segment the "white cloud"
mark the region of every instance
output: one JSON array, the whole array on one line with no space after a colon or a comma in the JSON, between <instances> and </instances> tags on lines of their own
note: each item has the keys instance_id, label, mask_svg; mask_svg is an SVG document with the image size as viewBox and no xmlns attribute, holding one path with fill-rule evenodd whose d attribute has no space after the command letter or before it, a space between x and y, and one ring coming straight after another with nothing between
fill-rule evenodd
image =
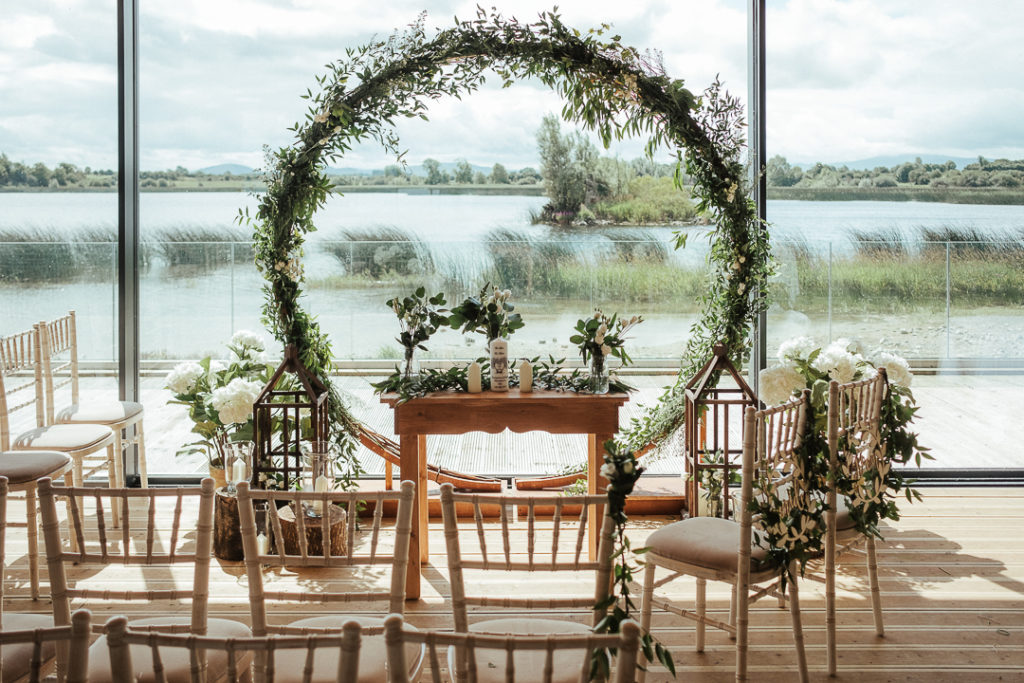
<instances>
[{"instance_id":1,"label":"white cloud","mask_svg":"<svg viewBox=\"0 0 1024 683\"><path fill-rule=\"evenodd\" d=\"M799 160L843 161L881 154L934 152L968 156L1024 156L1024 132L1016 121L1024 96L1016 70L1024 60L1024 42L1016 35L1024 20L1024 5L995 0L918 2L911 0L793 0L768 3L768 152ZM141 35L141 109L143 168L197 167L226 161L260 165L263 145L279 146L290 142L289 126L304 115L303 93L326 62L343 57L345 50L415 21L423 0L372 2L365 0L183 0L143 3ZM19 161L112 166L116 131L114 9L107 0L40 0L7 9L0 31L0 150ZM730 91L746 100L746 3L741 0L661 0L631 4L614 0L570 1L558 8L566 24L586 28L610 22L625 44L663 52L666 71L700 93L718 73ZM429 122L402 121L398 128L412 164L430 156L444 161L464 157L480 165L500 161L511 167L535 163L535 132L544 114L561 110L560 99L536 83L520 83L507 90L489 86L464 99L433 102ZM427 27L449 27L453 16L469 19L477 12L474 0L431 2ZM508 0L500 11L528 22L552 5L534 1ZM373 145L359 145L338 163L380 166L389 160ZM640 154L642 140L614 144L612 151L628 158Z\"/></svg>"}]
</instances>

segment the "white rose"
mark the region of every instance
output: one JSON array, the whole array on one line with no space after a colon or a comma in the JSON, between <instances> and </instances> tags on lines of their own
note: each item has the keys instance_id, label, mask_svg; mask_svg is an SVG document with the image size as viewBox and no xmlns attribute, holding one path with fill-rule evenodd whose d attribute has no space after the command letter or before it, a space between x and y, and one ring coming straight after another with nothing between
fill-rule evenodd
<instances>
[{"instance_id":1,"label":"white rose","mask_svg":"<svg viewBox=\"0 0 1024 683\"><path fill-rule=\"evenodd\" d=\"M879 352L871 360L872 364L877 367L885 367L888 379L893 384L910 388L913 376L908 363L905 359L898 355L888 352Z\"/></svg>"},{"instance_id":2,"label":"white rose","mask_svg":"<svg viewBox=\"0 0 1024 683\"><path fill-rule=\"evenodd\" d=\"M778 358L781 363L785 363L789 360L795 358L806 359L817 346L816 342L808 336L801 336L787 340L780 345L778 352Z\"/></svg>"},{"instance_id":3,"label":"white rose","mask_svg":"<svg viewBox=\"0 0 1024 683\"><path fill-rule=\"evenodd\" d=\"M194 390L197 380L204 372L203 368L198 364L193 362L184 362L179 364L167 375L166 382L166 387L176 394L187 394Z\"/></svg>"},{"instance_id":4,"label":"white rose","mask_svg":"<svg viewBox=\"0 0 1024 683\"><path fill-rule=\"evenodd\" d=\"M328 115L327 111L322 111L313 118L316 123L325 123L328 119Z\"/></svg>"},{"instance_id":5,"label":"white rose","mask_svg":"<svg viewBox=\"0 0 1024 683\"><path fill-rule=\"evenodd\" d=\"M861 342L858 340L849 338L841 337L832 342L831 346L836 346L855 355L863 353L863 348Z\"/></svg>"},{"instance_id":6,"label":"white rose","mask_svg":"<svg viewBox=\"0 0 1024 683\"><path fill-rule=\"evenodd\" d=\"M790 399L793 395L806 387L806 380L794 364L788 364L776 365L762 370L759 376L759 397L768 405L775 405L783 403Z\"/></svg>"},{"instance_id":7,"label":"white rose","mask_svg":"<svg viewBox=\"0 0 1024 683\"><path fill-rule=\"evenodd\" d=\"M600 474L607 479L611 479L616 474L616 470L613 464L609 463L604 463L600 470Z\"/></svg>"},{"instance_id":8,"label":"white rose","mask_svg":"<svg viewBox=\"0 0 1024 683\"><path fill-rule=\"evenodd\" d=\"M502 298L507 301L511 296L511 292L508 288L502 292Z\"/></svg>"},{"instance_id":9,"label":"white rose","mask_svg":"<svg viewBox=\"0 0 1024 683\"><path fill-rule=\"evenodd\" d=\"M852 381L856 378L857 370L857 360L853 355L840 346L833 344L821 352L812 364L815 369L828 375L830 379L835 380L842 384Z\"/></svg>"},{"instance_id":10,"label":"white rose","mask_svg":"<svg viewBox=\"0 0 1024 683\"><path fill-rule=\"evenodd\" d=\"M213 390L211 397L211 405L217 412L221 422L226 425L243 423L248 421L252 415L253 405L262 388L262 383L257 380L246 380L236 377L226 386Z\"/></svg>"},{"instance_id":11,"label":"white rose","mask_svg":"<svg viewBox=\"0 0 1024 683\"><path fill-rule=\"evenodd\" d=\"M601 347L601 351L602 355L606 356L610 354L611 352L611 348L608 344L603 344Z\"/></svg>"},{"instance_id":12,"label":"white rose","mask_svg":"<svg viewBox=\"0 0 1024 683\"><path fill-rule=\"evenodd\" d=\"M231 345L251 349L257 351L261 351L265 350L265 343L263 337L257 333L246 330L239 330L232 336Z\"/></svg>"},{"instance_id":13,"label":"white rose","mask_svg":"<svg viewBox=\"0 0 1024 683\"><path fill-rule=\"evenodd\" d=\"M623 465L622 469L625 474L632 474L635 469L634 463L631 461L626 461Z\"/></svg>"}]
</instances>

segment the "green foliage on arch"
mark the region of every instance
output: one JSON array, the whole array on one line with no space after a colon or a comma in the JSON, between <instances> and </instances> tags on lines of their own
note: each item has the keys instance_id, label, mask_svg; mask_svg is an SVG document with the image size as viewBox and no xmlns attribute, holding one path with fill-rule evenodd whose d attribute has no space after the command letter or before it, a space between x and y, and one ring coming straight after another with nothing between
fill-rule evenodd
<instances>
[{"instance_id":1,"label":"green foliage on arch","mask_svg":"<svg viewBox=\"0 0 1024 683\"><path fill-rule=\"evenodd\" d=\"M692 326L679 377L686 378L704 363L714 343L722 341L738 352L746 346L749 326L765 303L765 286L771 262L767 237L744 190L742 108L716 82L699 97L665 74L658 57L621 44L619 36L604 37L609 27L582 32L564 25L556 13L542 13L536 22L527 24L480 10L475 18L428 36L422 18L404 31L346 52L345 58L328 66L329 72L318 79L320 91L305 94L311 105L305 120L294 126L295 143L267 154L267 189L254 216L240 216L252 225L257 266L265 278L264 320L279 342L296 344L303 362L330 386L331 346L312 315L301 307L303 242L307 233L315 231L314 217L333 190L325 168L363 140L374 140L401 159L395 120L426 116L430 101L446 96L462 97L476 90L492 72L507 86L526 78L535 78L559 93L564 101L562 118L594 130L605 143L628 136L645 136L649 155L660 148L672 149L695 182L693 193L700 209L713 217L714 229L709 233L712 273L703 302L702 318ZM682 382L678 381L644 419L635 422L625 439L636 447L661 440L681 426L683 413ZM332 387L331 409L337 437L353 453L358 426Z\"/></svg>"}]
</instances>

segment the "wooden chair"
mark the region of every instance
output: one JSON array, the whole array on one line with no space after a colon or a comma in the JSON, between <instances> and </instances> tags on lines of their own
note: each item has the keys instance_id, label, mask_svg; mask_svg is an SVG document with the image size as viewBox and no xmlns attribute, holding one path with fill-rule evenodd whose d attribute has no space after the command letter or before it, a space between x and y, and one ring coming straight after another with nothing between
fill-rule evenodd
<instances>
[{"instance_id":1,"label":"wooden chair","mask_svg":"<svg viewBox=\"0 0 1024 683\"><path fill-rule=\"evenodd\" d=\"M604 617L606 610L598 607L610 590L613 521L605 515L601 533L597 561L587 560L587 520L592 506L600 506L608 501L604 495L560 496L502 496L456 493L450 483L441 486L441 501L450 580L455 632L460 633L535 636L586 634ZM593 575L592 592L585 596L554 596L522 595L527 584L516 582L515 573L562 572L567 571ZM487 607L513 607L543 610L575 608L588 608L593 611L590 623L529 617L488 619L469 624L468 605ZM513 507L525 512L526 524L525 558L519 545L512 553L510 518ZM560 653L555 666L555 681L576 681L578 661L567 653ZM500 515L501 549L489 548L483 519L496 509ZM459 526L458 508L468 509L467 517L472 520L477 541L468 553L464 548ZM534 653L533 662L526 653L519 657L517 667L539 672L544 669L543 658ZM538 539L538 514L550 511L552 528L549 539ZM464 655L459 655L461 663L455 662L453 680L467 681L468 669ZM482 588L478 594L467 594L467 584ZM464 576L467 570L474 572L473 583L469 584ZM499 579L493 575L498 572L506 573Z\"/></svg>"},{"instance_id":2,"label":"wooden chair","mask_svg":"<svg viewBox=\"0 0 1024 683\"><path fill-rule=\"evenodd\" d=\"M720 628L736 639L736 681L747 681L748 621L749 604L769 594L783 599L780 581L785 570L796 576L795 567L774 566L768 563L768 548L753 537L756 523L750 510L755 473L759 474L760 496L779 501L782 507L797 505L804 507L818 493L794 485L793 468L794 456L801 443L807 417L809 395L807 391L798 399L760 412L749 406L745 414L740 521L700 516L665 525L649 536L644 560L646 564L641 607L641 626L646 632L650 629L652 607L656 606L680 616L696 621L696 651L703 652L705 643L705 624ZM681 576L696 577L696 611L684 609L654 594L654 590ZM733 587L729 621L711 618L706 612L706 584L708 580L728 582ZM808 681L796 580L787 581L800 680L804 683ZM656 581L656 572L659 567L670 570L670 575ZM637 681L643 683L646 671L641 671Z\"/></svg>"},{"instance_id":3,"label":"wooden chair","mask_svg":"<svg viewBox=\"0 0 1024 683\"><path fill-rule=\"evenodd\" d=\"M214 488L213 479L204 479L200 488L114 489L57 487L44 477L38 485L51 586L55 624L64 626L70 621L70 600L145 600L152 604L151 609L159 613L161 601L170 607L164 611L178 611L180 600L191 600L191 614L185 617L165 616L132 620L133 627L161 631L232 637L247 637L250 631L241 623L224 619L208 619L209 571L211 561ZM67 585L67 565L77 565L76 574L84 566L169 567L177 564L193 564L192 578L181 587L174 589L110 591L89 589L83 580L73 587ZM91 683L111 680L112 674L107 644L102 636L90 647L89 678ZM72 534L77 540L75 549L65 549L58 527L57 497L71 498ZM183 655L163 661L168 680L188 681L189 660ZM198 510L193 549L189 549L185 537L193 528L182 528L182 511L186 507ZM110 533L105 522L109 511L121 508L122 525L119 534ZM211 677L216 678L226 670L225 657L211 657L209 663ZM156 529L158 507L162 526L170 517L170 534ZM143 662L135 674L150 677L155 674ZM92 520L84 516L88 500L94 503ZM174 502L173 512L167 505L159 505L163 501ZM141 520L137 530L132 525L139 516ZM139 652L135 660L140 662L143 653Z\"/></svg>"},{"instance_id":4,"label":"wooden chair","mask_svg":"<svg viewBox=\"0 0 1024 683\"><path fill-rule=\"evenodd\" d=\"M20 681L30 683L38 683L43 680L42 673L48 660L53 659L53 652L59 646L68 650L67 660L68 664L67 673L64 683L88 683L88 664L91 614L87 609L81 609L72 614L70 626L32 628L13 630L4 629L0 634L0 647L2 651L0 658L0 675L4 681Z\"/></svg>"},{"instance_id":5,"label":"wooden chair","mask_svg":"<svg viewBox=\"0 0 1024 683\"><path fill-rule=\"evenodd\" d=\"M879 368L875 377L845 384L830 382L827 429L831 471L838 474L843 466L846 476L859 480L865 472L888 466L880 433L881 408L887 389L886 368ZM828 491L826 520L827 526L825 557L827 650L829 676L835 676L837 669L836 636L836 601L835 578L838 559L841 554L861 541L866 541L866 557L875 629L879 637L885 636L877 569L875 537L858 532L851 515L851 507L858 506L850 497L860 492L837 489L838 476L831 476Z\"/></svg>"},{"instance_id":6,"label":"wooden chair","mask_svg":"<svg viewBox=\"0 0 1024 683\"><path fill-rule=\"evenodd\" d=\"M43 386L40 335L38 329L34 329L0 339L0 451L19 451L37 454L41 451L60 452L72 459L72 480L75 487L82 486L86 475L106 469L110 488L118 488L114 432L107 426L95 424L66 424L48 425L45 418L45 403ZM11 417L16 411L34 407L36 427L12 437ZM11 404L12 397L24 391L30 391L19 403ZM97 457L102 459L86 472L84 463ZM117 527L119 511L115 509L113 521ZM30 372L32 378L15 383Z\"/></svg>"},{"instance_id":7,"label":"wooden chair","mask_svg":"<svg viewBox=\"0 0 1024 683\"><path fill-rule=\"evenodd\" d=\"M359 682L378 681L384 678L386 654L383 636L383 618L334 612L281 624L269 624L267 601L338 603L386 601L390 614L404 612L406 577L411 530L414 482L403 481L399 491L361 492L309 492L258 490L250 488L248 482L238 484L239 517L247 572L253 636L278 635L337 634L348 621L356 621L362 628ZM354 572L345 579L349 587L344 591L266 590L264 566L306 570L314 573L318 570L362 567L366 571ZM301 652L278 653L276 681L303 681L303 661ZM329 672L337 669L338 651L320 649L315 656L316 671ZM380 581L369 569L390 566L389 585L374 590L367 583ZM318 503L326 510L339 505L338 509L317 519L306 516L303 506ZM343 515L345 531L342 547L337 547L331 525ZM384 506L398 509L391 534L383 523ZM261 552L256 507L264 517L263 531L269 545L266 552ZM422 663L422 652L410 652L410 675L416 676ZM261 680L265 660L259 653L256 658L257 681ZM357 510L363 510L371 516L357 524ZM334 680L318 672L311 680L315 682ZM289 548L285 536L285 528L291 528L290 538L296 547ZM322 578L338 579L333 573Z\"/></svg>"},{"instance_id":8,"label":"wooden chair","mask_svg":"<svg viewBox=\"0 0 1024 683\"><path fill-rule=\"evenodd\" d=\"M132 445L138 445L140 479L142 487L148 487L148 476L146 463L143 424L144 409L141 403L106 399L80 402L78 350L75 312L71 311L66 315L50 322L41 322L37 325L40 341L46 404L47 424L101 424L111 429L115 436L115 446L116 488L125 486L124 466L127 449ZM55 406L55 392L64 387L70 387L70 404L58 411Z\"/></svg>"},{"instance_id":9,"label":"wooden chair","mask_svg":"<svg viewBox=\"0 0 1024 683\"><path fill-rule=\"evenodd\" d=\"M29 453L22 451L5 451L0 454L0 476L4 481L4 497L9 492L23 491L25 495L26 509L26 523L6 521L0 532L0 553L4 552L2 536L5 529L11 526L25 526L28 544L28 555L31 596L33 600L39 600L39 560L36 486L39 479L46 477L54 478L63 475L67 484L71 485L71 458L63 453L52 451L40 451ZM4 594L0 586L0 598Z\"/></svg>"},{"instance_id":10,"label":"wooden chair","mask_svg":"<svg viewBox=\"0 0 1024 683\"><path fill-rule=\"evenodd\" d=\"M360 625L354 621L344 623L338 635L273 636L234 638L159 633L129 629L129 622L123 617L116 617L106 622L107 640L115 673L113 683L135 683L132 649L149 649L152 668L157 674L154 683L166 683L168 679L162 673L160 665L165 657L161 650L175 649L186 651L190 662L190 683L205 683L208 679L203 663L209 651L222 652L227 662L227 669L223 678L226 683L237 683L251 680L251 661L256 653L263 655L267 662L267 675L265 680L270 683L280 679L276 677L278 653L288 653L310 665L301 672L310 682L315 676L328 675L337 683L353 683L357 680L360 649ZM340 651L337 668L332 672L318 671L313 668L318 648Z\"/></svg>"},{"instance_id":11,"label":"wooden chair","mask_svg":"<svg viewBox=\"0 0 1024 683\"><path fill-rule=\"evenodd\" d=\"M12 525L7 515L7 503L9 488L9 479L0 475L0 632L33 632L53 628L53 619L51 615L11 612L5 611L4 600L4 586L6 575L5 555L6 551L6 531ZM55 654L55 647L52 640L46 639L35 641L14 639L9 647L0 652L0 680L21 680L33 669L54 658ZM35 497L33 492L32 498L32 517L34 521ZM6 677L4 674L6 660Z\"/></svg>"},{"instance_id":12,"label":"wooden chair","mask_svg":"<svg viewBox=\"0 0 1024 683\"><path fill-rule=\"evenodd\" d=\"M464 651L469 664L465 675L469 683L501 682L552 683L571 674L578 683L590 682L590 653L597 648L613 648L617 650L615 683L633 683L640 637L639 626L632 620L623 621L620 634L602 635L590 633L559 635L496 635L409 630L404 628L401 615L390 615L385 622L385 636L388 648L389 668L393 675L388 683L413 683L406 673L405 651L410 644L421 645L426 648L426 657L430 663L432 683L442 683L441 664L445 657L438 650ZM571 671L556 670L565 652L575 664ZM540 668L531 668L529 662L541 662Z\"/></svg>"}]
</instances>

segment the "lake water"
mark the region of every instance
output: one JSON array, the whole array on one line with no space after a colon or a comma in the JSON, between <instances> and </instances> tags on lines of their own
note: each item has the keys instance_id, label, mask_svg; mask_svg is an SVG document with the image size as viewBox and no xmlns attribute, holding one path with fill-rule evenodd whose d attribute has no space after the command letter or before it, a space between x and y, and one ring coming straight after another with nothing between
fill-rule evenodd
<instances>
[{"instance_id":1,"label":"lake water","mask_svg":"<svg viewBox=\"0 0 1024 683\"><path fill-rule=\"evenodd\" d=\"M398 227L424 239L440 241L477 240L496 227L530 231L539 236L548 232L544 226L530 226L529 217L546 203L545 197L529 196L434 195L391 193L353 193L330 199L316 219L320 231L312 239L337 239L341 230L388 226ZM912 238L920 228L971 227L987 234L999 235L1024 229L1024 205L973 205L918 202L886 202L874 201L832 202L769 200L766 212L774 235L783 238L802 236L813 241L828 240L843 242L852 230L894 229ZM113 193L0 193L0 229L28 227L72 233L88 228L117 230L117 196ZM220 228L232 226L239 209L256 210L257 198L245 193L167 193L142 193L140 214L143 239L156 236L160 231L187 227Z\"/></svg>"},{"instance_id":2,"label":"lake water","mask_svg":"<svg viewBox=\"0 0 1024 683\"><path fill-rule=\"evenodd\" d=\"M328 243L342 239L342 231L394 227L426 242L436 269L459 273L463 281L472 282L491 259L483 241L496 228L510 229L528 239L570 241L577 258L587 261L609 250L612 239L637 240L637 231L613 228L565 231L530 225L529 217L546 203L544 197L354 193L331 199L317 217L318 232L310 236L306 254L307 276L316 280L338 274L338 263L327 250ZM142 350L146 358L182 358L217 350L236 328L258 329L263 284L241 246L206 245L213 268L173 268L156 253L141 280ZM1024 232L1024 206L957 205L929 203L768 201L768 217L776 240L805 239L815 250L849 251L849 232L889 230L914 238L920 228L972 228L991 236ZM99 247L98 265L88 277L29 284L14 284L0 272L0 335L75 308L79 313L83 359L104 360L116 357L116 295L113 245ZM628 314L643 313L649 320L637 329L633 353L638 358L675 358L694 319L692 305L681 313L664 304L653 311L623 309L615 292L595 290L580 299L523 301L520 307L531 323L515 336L523 354L572 354L563 339L575 320L597 305ZM335 355L345 358L389 358L396 352L394 319L381 303L399 292L386 285L355 288L309 287L304 303L333 337ZM117 231L117 196L112 193L0 193L0 231L34 229L80 240L84 230ZM167 230L232 228L239 208L256 209L256 198L242 193L146 193L141 196L142 239L157 242ZM437 357L464 357L480 350L453 333L430 344ZM703 260L707 242L691 238L688 248L669 257L681 268L696 268ZM799 331L827 314L801 314L789 328ZM673 228L653 227L642 238L668 242ZM950 349L907 347L907 353L931 356ZM896 335L905 322L891 322Z\"/></svg>"}]
</instances>

